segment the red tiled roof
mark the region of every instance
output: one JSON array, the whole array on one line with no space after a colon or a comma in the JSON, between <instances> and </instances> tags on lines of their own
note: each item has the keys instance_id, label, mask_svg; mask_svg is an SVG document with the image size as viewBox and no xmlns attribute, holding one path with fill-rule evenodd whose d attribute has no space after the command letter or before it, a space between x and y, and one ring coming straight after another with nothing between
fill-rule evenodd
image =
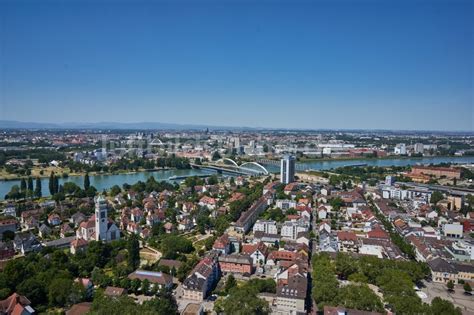
<instances>
[{"instance_id":1,"label":"red tiled roof","mask_svg":"<svg viewBox=\"0 0 474 315\"><path fill-rule=\"evenodd\" d=\"M339 240L357 241L357 237L355 233L347 231L338 231L337 234Z\"/></svg>"}]
</instances>

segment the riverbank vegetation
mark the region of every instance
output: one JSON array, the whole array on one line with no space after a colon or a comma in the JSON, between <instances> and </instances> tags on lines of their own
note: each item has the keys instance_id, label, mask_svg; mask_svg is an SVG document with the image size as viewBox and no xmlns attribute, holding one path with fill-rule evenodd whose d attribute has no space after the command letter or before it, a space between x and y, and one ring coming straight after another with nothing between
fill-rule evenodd
<instances>
[{"instance_id":1,"label":"riverbank vegetation","mask_svg":"<svg viewBox=\"0 0 474 315\"><path fill-rule=\"evenodd\" d=\"M0 179L11 180L25 178L29 176L36 177L48 177L53 172L63 177L74 176L81 176L87 173L92 175L99 174L106 174L125 173L165 169L191 169L189 158L177 157L173 154L168 156L161 156L155 160L143 158L138 158L130 159L125 157L107 164L99 162L92 164L87 164L66 159L65 155L58 154L52 154L46 155L41 158L26 157L14 164L6 164L6 158L0 165ZM48 164L53 160L58 162L55 166ZM49 150L45 150L50 154Z\"/></svg>"}]
</instances>

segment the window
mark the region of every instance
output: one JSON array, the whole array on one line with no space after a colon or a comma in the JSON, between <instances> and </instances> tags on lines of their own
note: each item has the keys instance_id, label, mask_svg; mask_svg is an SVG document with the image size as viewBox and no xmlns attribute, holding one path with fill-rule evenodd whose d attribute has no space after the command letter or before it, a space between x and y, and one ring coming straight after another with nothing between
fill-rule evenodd
<instances>
[{"instance_id":1,"label":"window","mask_svg":"<svg viewBox=\"0 0 474 315\"><path fill-rule=\"evenodd\" d=\"M106 217L106 215L105 211L101 211L100 216L102 219Z\"/></svg>"}]
</instances>

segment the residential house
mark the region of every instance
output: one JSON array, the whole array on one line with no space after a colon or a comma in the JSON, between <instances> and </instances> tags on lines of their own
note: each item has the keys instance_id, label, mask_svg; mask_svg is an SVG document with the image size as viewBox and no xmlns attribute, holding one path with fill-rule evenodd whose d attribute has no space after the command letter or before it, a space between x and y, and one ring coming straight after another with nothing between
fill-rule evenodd
<instances>
[{"instance_id":1,"label":"residential house","mask_svg":"<svg viewBox=\"0 0 474 315\"><path fill-rule=\"evenodd\" d=\"M172 288L173 284L173 277L165 273L161 272L149 271L141 270L137 270L128 275L129 280L138 279L142 281L146 279L149 281L152 286L156 286L160 289L166 289L168 290Z\"/></svg>"},{"instance_id":2,"label":"residential house","mask_svg":"<svg viewBox=\"0 0 474 315\"><path fill-rule=\"evenodd\" d=\"M42 247L40 243L36 238L31 232L23 232L21 233L17 233L15 236L14 241L13 239L14 248L17 252L21 252L22 254L26 254L30 252L34 252L39 251Z\"/></svg>"},{"instance_id":3,"label":"residential house","mask_svg":"<svg viewBox=\"0 0 474 315\"><path fill-rule=\"evenodd\" d=\"M256 244L243 244L242 247L242 253L248 255L252 258L253 265L258 266L256 265L261 265L265 264L267 255L268 255L268 249L266 245L262 242L260 242Z\"/></svg>"},{"instance_id":4,"label":"residential house","mask_svg":"<svg viewBox=\"0 0 474 315\"><path fill-rule=\"evenodd\" d=\"M308 285L308 281L306 276L300 274L296 274L288 279L288 284L283 284L277 285L277 297L275 303L276 308L273 314L281 315L292 314L296 315L297 314L306 313L306 302Z\"/></svg>"},{"instance_id":5,"label":"residential house","mask_svg":"<svg viewBox=\"0 0 474 315\"><path fill-rule=\"evenodd\" d=\"M75 234L73 229L70 227L68 223L66 223L62 225L60 229L60 235L61 237L65 237L70 236Z\"/></svg>"},{"instance_id":6,"label":"residential house","mask_svg":"<svg viewBox=\"0 0 474 315\"><path fill-rule=\"evenodd\" d=\"M358 252L358 247L357 236L355 233L347 231L339 231L337 232L337 236L339 247L339 251L346 252Z\"/></svg>"},{"instance_id":7,"label":"residential house","mask_svg":"<svg viewBox=\"0 0 474 315\"><path fill-rule=\"evenodd\" d=\"M104 291L104 295L110 298L117 298L123 296L127 294L127 290L124 288L109 286L108 285Z\"/></svg>"},{"instance_id":8,"label":"residential house","mask_svg":"<svg viewBox=\"0 0 474 315\"><path fill-rule=\"evenodd\" d=\"M87 298L88 297L92 297L94 286L90 278L76 278L74 281L74 282L79 284L80 285L84 288L84 292Z\"/></svg>"},{"instance_id":9,"label":"residential house","mask_svg":"<svg viewBox=\"0 0 474 315\"><path fill-rule=\"evenodd\" d=\"M296 208L297 204L297 202L293 200L283 199L278 199L280 200L276 200L275 205L276 203L276 207L282 209L284 213L285 211L291 208Z\"/></svg>"},{"instance_id":10,"label":"residential house","mask_svg":"<svg viewBox=\"0 0 474 315\"><path fill-rule=\"evenodd\" d=\"M15 218L11 217L5 217L0 219L0 241L2 238L4 233L8 231L12 232L10 233L15 233L17 229L18 223L18 222Z\"/></svg>"},{"instance_id":11,"label":"residential house","mask_svg":"<svg viewBox=\"0 0 474 315\"><path fill-rule=\"evenodd\" d=\"M233 254L229 255L223 255L218 258L220 270L224 273L230 273L247 274L249 275L253 273L253 260L250 255L242 254Z\"/></svg>"},{"instance_id":12,"label":"residential house","mask_svg":"<svg viewBox=\"0 0 474 315\"><path fill-rule=\"evenodd\" d=\"M75 240L71 241L70 246L70 250L72 254L75 254L80 251L84 251L88 246L88 241L84 239L80 238L76 238Z\"/></svg>"},{"instance_id":13,"label":"residential house","mask_svg":"<svg viewBox=\"0 0 474 315\"><path fill-rule=\"evenodd\" d=\"M231 243L227 234L223 234L223 235L216 239L213 245L213 250L219 251L220 253L225 255L230 253L231 249Z\"/></svg>"},{"instance_id":14,"label":"residential house","mask_svg":"<svg viewBox=\"0 0 474 315\"><path fill-rule=\"evenodd\" d=\"M270 246L278 246L281 240L281 236L278 234L267 234L261 231L255 231L254 234L253 242L256 243L263 242L265 245Z\"/></svg>"},{"instance_id":15,"label":"residential house","mask_svg":"<svg viewBox=\"0 0 474 315\"><path fill-rule=\"evenodd\" d=\"M305 220L299 219L301 220L296 220L288 221L284 222L281 228L281 233L280 233L282 238L287 239L296 240L299 232L307 232L309 229L309 222Z\"/></svg>"},{"instance_id":16,"label":"residential house","mask_svg":"<svg viewBox=\"0 0 474 315\"><path fill-rule=\"evenodd\" d=\"M278 234L277 225L276 226L276 221L270 220L257 220L254 225L253 228L253 232L260 231L264 232L266 234Z\"/></svg>"},{"instance_id":17,"label":"residential house","mask_svg":"<svg viewBox=\"0 0 474 315\"><path fill-rule=\"evenodd\" d=\"M203 196L200 200L198 204L202 207L206 207L210 210L214 210L216 207L217 203L216 199L207 196Z\"/></svg>"},{"instance_id":18,"label":"residential house","mask_svg":"<svg viewBox=\"0 0 474 315\"><path fill-rule=\"evenodd\" d=\"M131 210L131 220L136 223L140 223L140 222L144 217L144 211L137 207Z\"/></svg>"},{"instance_id":19,"label":"residential house","mask_svg":"<svg viewBox=\"0 0 474 315\"><path fill-rule=\"evenodd\" d=\"M220 274L219 266L215 259L209 257L205 257L198 263L187 278L183 282L182 289L183 287L183 299L199 301L203 301L207 296L210 291L217 282L219 280Z\"/></svg>"},{"instance_id":20,"label":"residential house","mask_svg":"<svg viewBox=\"0 0 474 315\"><path fill-rule=\"evenodd\" d=\"M47 221L51 226L56 226L61 224L61 219L59 215L55 213L53 213L49 215Z\"/></svg>"},{"instance_id":21,"label":"residential house","mask_svg":"<svg viewBox=\"0 0 474 315\"><path fill-rule=\"evenodd\" d=\"M318 219L323 220L323 219L327 219L328 213L328 208L326 206L322 205L321 206L317 208Z\"/></svg>"},{"instance_id":22,"label":"residential house","mask_svg":"<svg viewBox=\"0 0 474 315\"><path fill-rule=\"evenodd\" d=\"M12 242L5 242L0 240L0 260L5 260L10 258L14 256L15 255L15 251Z\"/></svg>"},{"instance_id":23,"label":"residential house","mask_svg":"<svg viewBox=\"0 0 474 315\"><path fill-rule=\"evenodd\" d=\"M27 315L34 314L35 310L31 307L31 303L28 298L22 295L16 294L18 293L14 293L10 295L10 296L3 300L0 300L0 314L11 315L9 314L16 315Z\"/></svg>"},{"instance_id":24,"label":"residential house","mask_svg":"<svg viewBox=\"0 0 474 315\"><path fill-rule=\"evenodd\" d=\"M41 238L45 238L46 236L50 235L51 231L51 227L50 229L46 224L43 224L39 227L38 232L38 233Z\"/></svg>"}]
</instances>

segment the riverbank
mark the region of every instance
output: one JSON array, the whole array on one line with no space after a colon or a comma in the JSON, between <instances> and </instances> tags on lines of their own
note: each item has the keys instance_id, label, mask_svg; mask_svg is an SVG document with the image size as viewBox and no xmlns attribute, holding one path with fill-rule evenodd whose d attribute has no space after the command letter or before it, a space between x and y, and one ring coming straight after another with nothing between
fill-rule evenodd
<instances>
[{"instance_id":1,"label":"riverbank","mask_svg":"<svg viewBox=\"0 0 474 315\"><path fill-rule=\"evenodd\" d=\"M94 174L90 174L90 183L100 191L110 188L115 185L122 187L124 183L133 184L139 181L145 181L152 176L158 181L180 182L179 181L168 180L173 177L209 174L209 171L193 169L159 169L155 171L122 172L117 174L108 174L102 173ZM458 163L474 163L474 156L468 157L444 157L404 158L353 160L349 161L345 160L338 160L320 161L301 163L306 170L322 170L326 171L340 167L363 164L380 167L403 166L421 164ZM8 193L13 185L20 185L20 180L0 180L0 201ZM84 181L83 175L77 175L64 178L59 178L59 184L66 182L73 182L82 188ZM43 196L49 196L48 177L41 178L42 186ZM263 165L272 173L277 173L281 170L275 165ZM299 171L304 171L304 169L299 169Z\"/></svg>"},{"instance_id":2,"label":"riverbank","mask_svg":"<svg viewBox=\"0 0 474 315\"><path fill-rule=\"evenodd\" d=\"M99 191L107 190L116 185L123 188L123 184L134 184L139 181L146 182L150 177L154 177L156 181L160 181L179 182L179 180L170 180L170 177L175 176L188 176L208 174L210 173L207 171L191 169L159 169L154 171L122 172L118 174L89 174L90 181L90 185L95 187ZM0 181L0 200L4 199L4 196L10 191L12 186L16 185L20 186L20 180L11 180L7 181ZM84 180L84 176L80 176L59 177L59 184L62 185L66 182L71 182L83 188ZM46 177L41 178L42 196L49 196L49 178Z\"/></svg>"},{"instance_id":3,"label":"riverbank","mask_svg":"<svg viewBox=\"0 0 474 315\"><path fill-rule=\"evenodd\" d=\"M462 159L468 156L455 156L445 155L423 156L405 156L391 155L393 156L375 157L366 157L362 156L360 157L345 157L333 158L329 157L319 158L301 158L297 160L297 163L309 163L316 162L339 161L347 161L360 160L364 161L365 160L369 161L380 160L389 160L398 159L402 160L407 159L418 159L420 160L434 158L451 158L455 159L458 158Z\"/></svg>"},{"instance_id":4,"label":"riverbank","mask_svg":"<svg viewBox=\"0 0 474 315\"><path fill-rule=\"evenodd\" d=\"M33 168L31 174L32 175L19 176L16 174L7 173L4 168L0 170L0 181L17 181L23 179L27 179L28 177L35 178L49 178L53 171L59 178L78 177L85 176L87 172L70 172L70 168L52 167L48 167L46 168ZM167 171L175 169L166 167L165 168L145 169L141 168L136 171L126 170L120 170L113 172L88 172L89 176L106 175L134 174L137 173L148 172ZM41 169L44 173L40 174ZM63 175L66 174L66 176Z\"/></svg>"}]
</instances>

